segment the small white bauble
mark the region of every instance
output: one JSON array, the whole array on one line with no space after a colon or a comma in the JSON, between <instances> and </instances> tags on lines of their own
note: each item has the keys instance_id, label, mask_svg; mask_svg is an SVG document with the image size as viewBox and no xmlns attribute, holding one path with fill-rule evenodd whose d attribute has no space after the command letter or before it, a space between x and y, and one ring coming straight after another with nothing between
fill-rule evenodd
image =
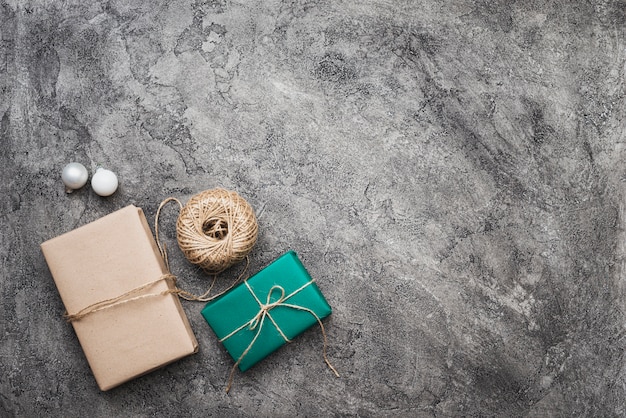
<instances>
[{"instance_id":1,"label":"small white bauble","mask_svg":"<svg viewBox=\"0 0 626 418\"><path fill-rule=\"evenodd\" d=\"M73 162L66 165L63 169L61 176L62 180L66 187L66 192L70 193L74 190L83 187L86 183L88 179L88 171L81 163Z\"/></svg>"},{"instance_id":2,"label":"small white bauble","mask_svg":"<svg viewBox=\"0 0 626 418\"><path fill-rule=\"evenodd\" d=\"M112 195L117 189L118 185L118 180L116 175L112 171L102 168L98 168L95 174L93 175L91 183L93 190L99 195L104 197Z\"/></svg>"}]
</instances>

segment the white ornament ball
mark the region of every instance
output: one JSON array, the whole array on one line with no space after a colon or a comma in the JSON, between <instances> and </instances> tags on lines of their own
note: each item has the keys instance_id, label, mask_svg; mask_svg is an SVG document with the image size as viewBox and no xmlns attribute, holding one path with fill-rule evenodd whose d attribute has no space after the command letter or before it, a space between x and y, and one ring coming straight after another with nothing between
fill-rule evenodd
<instances>
[{"instance_id":1,"label":"white ornament ball","mask_svg":"<svg viewBox=\"0 0 626 418\"><path fill-rule=\"evenodd\" d=\"M66 187L66 192L70 193L74 190L83 187L86 183L88 179L88 171L81 163L73 162L66 165L63 169L61 176L62 180Z\"/></svg>"},{"instance_id":2,"label":"white ornament ball","mask_svg":"<svg viewBox=\"0 0 626 418\"><path fill-rule=\"evenodd\" d=\"M116 175L111 171L103 168L99 168L93 176L91 183L93 190L99 195L104 197L112 195L116 191L118 187L118 180Z\"/></svg>"}]
</instances>

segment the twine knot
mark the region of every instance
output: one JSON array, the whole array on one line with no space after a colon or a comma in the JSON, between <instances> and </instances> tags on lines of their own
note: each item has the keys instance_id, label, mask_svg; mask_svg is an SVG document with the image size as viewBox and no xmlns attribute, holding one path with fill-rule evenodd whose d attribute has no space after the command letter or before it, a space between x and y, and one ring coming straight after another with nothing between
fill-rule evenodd
<instances>
[{"instance_id":1,"label":"twine knot","mask_svg":"<svg viewBox=\"0 0 626 418\"><path fill-rule=\"evenodd\" d=\"M327 345L327 338L323 323L317 314L312 310L304 306L286 303L286 301L314 283L314 280L309 281L288 295L285 295L285 291L283 287L275 284L268 292L265 304L263 303L255 293L246 279L243 283L254 298L259 306L259 311L251 319L229 333L218 341L223 342L247 327L251 331L257 330L251 341L232 367L229 377L226 389L226 394L230 391L234 378L234 374L237 367L254 346L261 332L266 318L269 319L286 343L292 342L284 333L280 326L274 319L270 313L272 309L280 306L307 312L315 318L320 327L323 339L323 348L322 352L324 360L329 369L338 377L340 376L327 357L326 349ZM272 301L272 294L276 291L280 291L280 296L276 301Z\"/></svg>"},{"instance_id":2,"label":"twine knot","mask_svg":"<svg viewBox=\"0 0 626 418\"><path fill-rule=\"evenodd\" d=\"M266 303L259 303L260 308L258 313L249 321L248 329L252 331L256 329L260 324L262 325L266 317L273 308L283 305L283 302L286 300L284 288L278 285L274 285L268 293ZM280 293L279 299L273 302L271 301L272 293L277 289ZM291 340L284 335L280 327L277 327L278 331L286 342L291 342Z\"/></svg>"}]
</instances>

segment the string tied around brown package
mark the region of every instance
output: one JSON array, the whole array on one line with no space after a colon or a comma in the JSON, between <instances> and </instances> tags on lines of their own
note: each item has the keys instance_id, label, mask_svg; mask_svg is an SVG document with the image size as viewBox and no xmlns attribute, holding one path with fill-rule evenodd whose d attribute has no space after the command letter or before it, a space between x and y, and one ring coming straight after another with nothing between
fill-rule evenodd
<instances>
[{"instance_id":1,"label":"string tied around brown package","mask_svg":"<svg viewBox=\"0 0 626 418\"><path fill-rule=\"evenodd\" d=\"M176 277L169 273L165 273L155 280L141 285L115 297L96 302L85 307L73 314L65 313L64 318L69 322L80 320L90 314L134 301L147 298L159 296L164 296L170 293L174 293L172 289L157 293L151 293L130 297L141 292L162 281L170 281L176 288Z\"/></svg>"},{"instance_id":2,"label":"string tied around brown package","mask_svg":"<svg viewBox=\"0 0 626 418\"><path fill-rule=\"evenodd\" d=\"M246 328L256 332L250 343L237 360L230 371L226 392L230 391L234 378L234 374L237 367L254 346L261 332L266 318L270 320L278 332L287 344L291 342L269 312L276 307L285 307L307 312L312 315L320 326L323 338L323 357L325 362L337 378L339 374L330 362L327 356L327 336L322 322L318 315L312 310L306 307L285 302L315 282L311 280L286 296L284 288L278 285L274 285L268 292L266 302L262 302L252 289L247 280L242 281L261 309L250 319L227 335L218 340L222 343ZM276 300L272 302L272 294L276 291L280 292L280 297Z\"/></svg>"}]
</instances>

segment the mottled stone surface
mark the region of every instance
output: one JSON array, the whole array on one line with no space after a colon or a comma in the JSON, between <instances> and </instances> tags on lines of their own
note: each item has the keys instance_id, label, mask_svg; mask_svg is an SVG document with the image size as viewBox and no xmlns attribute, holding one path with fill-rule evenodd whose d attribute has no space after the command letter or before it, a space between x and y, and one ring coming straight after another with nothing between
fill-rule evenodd
<instances>
[{"instance_id":1,"label":"mottled stone surface","mask_svg":"<svg viewBox=\"0 0 626 418\"><path fill-rule=\"evenodd\" d=\"M626 152L625 119L626 5L623 1L434 1L179 1L0 0L0 261L0 416L108 417L113 416L617 416L626 414L625 305ZM62 320L63 307L38 244L131 203L140 206L152 219L160 201L171 195L183 199L215 185L237 190L257 209L261 233L250 262L254 272L288 249L296 250L335 310L327 322L330 357L342 376L336 380L322 362L320 331L311 330L235 380L234 390L226 396L224 387L232 362L200 315L202 303L183 304L202 348L199 353L106 393L98 391L71 326ZM79 160L92 172L101 165L117 172L122 186L114 196L101 199L87 187L67 196L59 177L63 165ZM166 209L162 227L170 247L172 268L187 289L200 292L209 279L186 261L174 243L176 209ZM237 274L237 268L226 272L220 286Z\"/></svg>"}]
</instances>

